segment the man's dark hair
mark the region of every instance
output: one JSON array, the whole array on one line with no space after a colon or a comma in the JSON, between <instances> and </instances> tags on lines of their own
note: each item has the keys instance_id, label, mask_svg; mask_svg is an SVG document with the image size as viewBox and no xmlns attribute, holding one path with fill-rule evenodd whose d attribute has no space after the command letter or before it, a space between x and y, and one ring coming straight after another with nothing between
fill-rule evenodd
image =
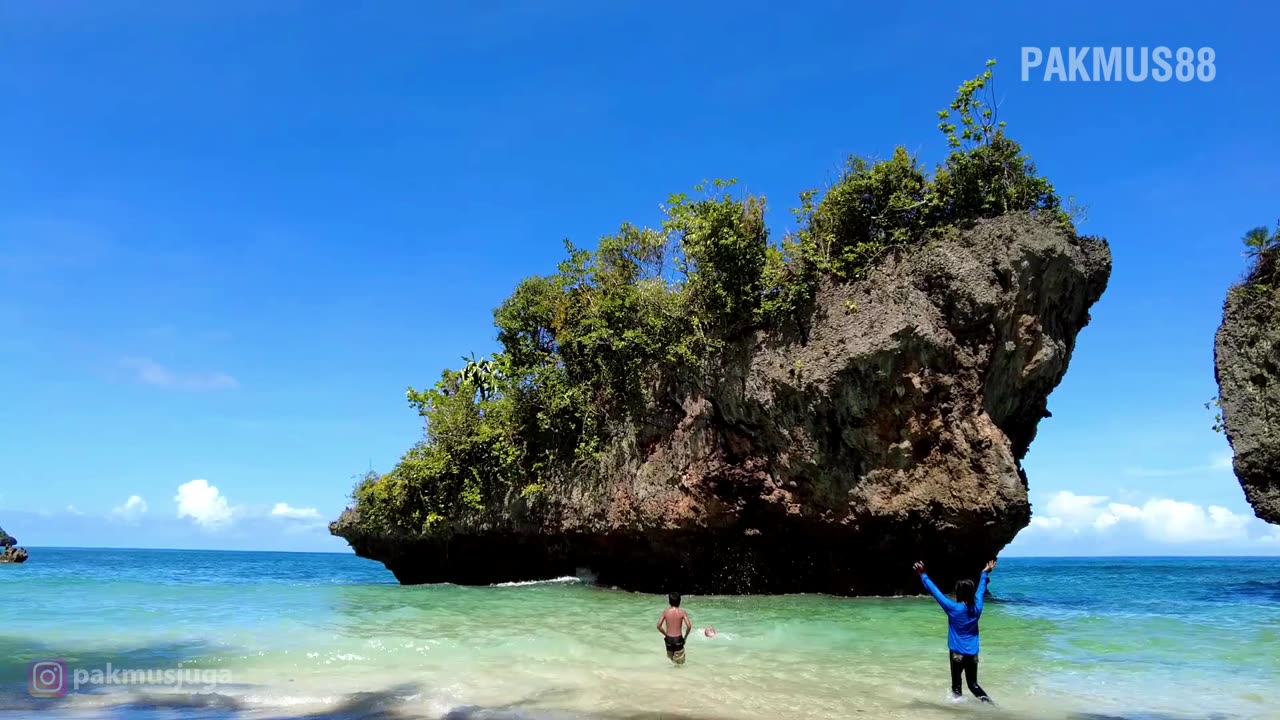
<instances>
[{"instance_id":1,"label":"man's dark hair","mask_svg":"<svg viewBox=\"0 0 1280 720\"><path fill-rule=\"evenodd\" d=\"M966 605L968 610L971 615L976 613L975 598L975 586L973 581L969 579L962 579L956 582L955 590L956 600Z\"/></svg>"},{"instance_id":2,"label":"man's dark hair","mask_svg":"<svg viewBox=\"0 0 1280 720\"><path fill-rule=\"evenodd\" d=\"M681 603L681 597L679 593L673 593L669 593L668 598L669 604L673 607L679 607Z\"/></svg>"}]
</instances>

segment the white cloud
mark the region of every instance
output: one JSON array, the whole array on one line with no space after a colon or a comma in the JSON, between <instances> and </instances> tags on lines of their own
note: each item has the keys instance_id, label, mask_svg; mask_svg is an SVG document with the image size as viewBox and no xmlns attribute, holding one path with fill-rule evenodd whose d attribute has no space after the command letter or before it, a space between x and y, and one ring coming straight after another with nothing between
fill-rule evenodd
<instances>
[{"instance_id":1,"label":"white cloud","mask_svg":"<svg viewBox=\"0 0 1280 720\"><path fill-rule=\"evenodd\" d=\"M1107 498L1103 496L1078 495L1064 490L1052 496L1047 505L1047 514L1038 518L1042 521L1041 526L1052 527L1063 527L1075 530L1093 523L1100 513L1100 508Z\"/></svg>"},{"instance_id":2,"label":"white cloud","mask_svg":"<svg viewBox=\"0 0 1280 720\"><path fill-rule=\"evenodd\" d=\"M1226 508L1212 505L1206 508L1187 502L1181 502L1168 499L1155 499L1147 502L1139 512L1135 507L1129 518L1141 522L1148 537L1159 541L1174 542L1240 540L1247 540L1251 517L1234 513Z\"/></svg>"},{"instance_id":3,"label":"white cloud","mask_svg":"<svg viewBox=\"0 0 1280 720\"><path fill-rule=\"evenodd\" d=\"M73 515L82 516L85 514L74 506L69 504L66 508L66 512Z\"/></svg>"},{"instance_id":4,"label":"white cloud","mask_svg":"<svg viewBox=\"0 0 1280 720\"><path fill-rule=\"evenodd\" d=\"M211 529L231 522L233 512L225 497L221 495L217 487L210 485L206 479L195 479L179 486L175 498L179 518L190 517L198 524Z\"/></svg>"},{"instance_id":5,"label":"white cloud","mask_svg":"<svg viewBox=\"0 0 1280 720\"><path fill-rule=\"evenodd\" d=\"M1060 491L1047 500L1045 513L1033 517L1031 526L1047 532L1079 534L1083 532L1105 533L1120 528L1134 528L1149 540L1167 543L1179 543L1217 541L1246 541L1249 536L1249 528L1253 521L1252 516L1235 513L1226 508L1213 505L1205 507L1193 503L1163 498L1151 498L1140 506L1124 503L1109 502L1106 496L1078 495L1069 491Z\"/></svg>"},{"instance_id":6,"label":"white cloud","mask_svg":"<svg viewBox=\"0 0 1280 720\"><path fill-rule=\"evenodd\" d=\"M319 519L320 515L317 509L313 508L296 508L292 507L286 503L277 503L273 508L271 512L271 516L303 520L312 520Z\"/></svg>"},{"instance_id":7,"label":"white cloud","mask_svg":"<svg viewBox=\"0 0 1280 720\"><path fill-rule=\"evenodd\" d=\"M130 372L134 381L144 384L167 389L193 391L208 391L234 389L239 387L239 382L233 377L223 372L177 372L145 357L127 357L120 360L121 367Z\"/></svg>"},{"instance_id":8,"label":"white cloud","mask_svg":"<svg viewBox=\"0 0 1280 720\"><path fill-rule=\"evenodd\" d=\"M148 505L144 499L137 495L131 495L124 504L116 507L112 510L112 515L117 518L128 521L136 520L146 513L148 509Z\"/></svg>"}]
</instances>

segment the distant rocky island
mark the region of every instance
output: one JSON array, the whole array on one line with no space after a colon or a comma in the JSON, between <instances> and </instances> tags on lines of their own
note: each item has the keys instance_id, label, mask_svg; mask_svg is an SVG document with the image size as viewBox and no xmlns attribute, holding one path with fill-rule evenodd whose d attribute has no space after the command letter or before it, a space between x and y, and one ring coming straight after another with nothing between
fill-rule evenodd
<instances>
[{"instance_id":1,"label":"distant rocky island","mask_svg":"<svg viewBox=\"0 0 1280 720\"><path fill-rule=\"evenodd\" d=\"M1272 523L1280 523L1280 222L1275 230L1257 226L1243 237L1251 265L1244 280L1229 290L1215 344L1215 367L1221 411L1220 423L1233 449L1235 473L1258 517Z\"/></svg>"},{"instance_id":2,"label":"distant rocky island","mask_svg":"<svg viewBox=\"0 0 1280 720\"><path fill-rule=\"evenodd\" d=\"M987 72L964 84L939 123L951 152L931 173L903 148L878 163L852 158L841 178L823 193L802 193L794 231L777 241L765 226L765 199L735 194L732 182L717 182L670 198L661 228L624 225L591 252L571 246L556 273L523 280L494 314L500 352L445 372L433 389L407 392L426 422L425 436L389 473L367 475L352 492L354 502L330 528L360 555L383 562L402 583L486 583L559 577L588 568L603 585L648 592L893 594L919 591L910 562L923 558L941 583L976 571L1031 520L1023 459L1047 410L1047 397L1064 377L1077 337L1109 280L1112 256L1104 240L1077 235L1069 209L995 116Z\"/></svg>"},{"instance_id":3,"label":"distant rocky island","mask_svg":"<svg viewBox=\"0 0 1280 720\"><path fill-rule=\"evenodd\" d=\"M28 558L28 554L26 550L17 546L17 540L0 528L0 563L20 563L25 562Z\"/></svg>"}]
</instances>

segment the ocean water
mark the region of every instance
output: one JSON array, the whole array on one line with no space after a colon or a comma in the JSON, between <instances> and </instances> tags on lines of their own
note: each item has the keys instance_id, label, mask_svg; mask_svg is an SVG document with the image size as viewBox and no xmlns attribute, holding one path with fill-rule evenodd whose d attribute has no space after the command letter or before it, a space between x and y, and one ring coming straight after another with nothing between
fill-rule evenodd
<instances>
[{"instance_id":1,"label":"ocean water","mask_svg":"<svg viewBox=\"0 0 1280 720\"><path fill-rule=\"evenodd\" d=\"M999 705L950 701L944 615L929 598L849 599L807 595L770 597L687 597L684 604L697 628L716 626L718 637L692 636L685 667L670 665L654 626L665 599L592 586L576 579L504 587L398 586L381 565L348 555L34 548L27 565L0 567L0 718L206 719L211 720L448 718L452 720L718 718L1032 718L1090 720L1190 720L1280 717L1280 559L1005 559L999 565L982 623L981 683ZM63 660L66 696L46 699L28 693L31 662ZM56 690L57 666L43 667L44 690Z\"/></svg>"}]
</instances>

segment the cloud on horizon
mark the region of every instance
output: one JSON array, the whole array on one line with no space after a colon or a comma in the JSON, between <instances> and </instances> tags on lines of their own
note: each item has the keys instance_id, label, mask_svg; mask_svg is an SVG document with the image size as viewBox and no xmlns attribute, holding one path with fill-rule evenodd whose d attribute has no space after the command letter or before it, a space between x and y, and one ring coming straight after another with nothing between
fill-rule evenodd
<instances>
[{"instance_id":1,"label":"cloud on horizon","mask_svg":"<svg viewBox=\"0 0 1280 720\"><path fill-rule=\"evenodd\" d=\"M204 530L215 531L239 524L242 520L258 522L269 521L284 527L286 531L296 533L327 527L327 522L318 509L311 507L295 507L285 502L277 502L269 509L263 506L250 506L232 505L226 496L217 488L204 479L195 479L178 486L176 498L178 519L189 518Z\"/></svg>"},{"instance_id":2,"label":"cloud on horizon","mask_svg":"<svg viewBox=\"0 0 1280 720\"><path fill-rule=\"evenodd\" d=\"M128 372L133 381L142 384L165 389L196 392L237 389L239 385L238 380L227 373L219 371L205 372L177 372L149 358L131 356L123 358L119 361L120 367Z\"/></svg>"},{"instance_id":3,"label":"cloud on horizon","mask_svg":"<svg viewBox=\"0 0 1280 720\"><path fill-rule=\"evenodd\" d=\"M295 508L286 503L277 503L270 512L271 516L300 520L317 520L321 518L319 511L314 508Z\"/></svg>"},{"instance_id":4,"label":"cloud on horizon","mask_svg":"<svg viewBox=\"0 0 1280 720\"><path fill-rule=\"evenodd\" d=\"M223 526L231 522L234 512L216 486L211 486L206 479L195 479L179 486L174 500L177 504L178 518L190 517L197 525L210 529Z\"/></svg>"},{"instance_id":5,"label":"cloud on horizon","mask_svg":"<svg viewBox=\"0 0 1280 720\"><path fill-rule=\"evenodd\" d=\"M236 517L233 523L212 530L199 527L188 519L179 519L167 513L151 512L138 521L126 524L106 513L75 515L65 512L44 513L6 509L1 514L5 529L12 532L25 547L94 547L237 550L351 552L346 542L329 534L323 523L284 520L266 515Z\"/></svg>"},{"instance_id":6,"label":"cloud on horizon","mask_svg":"<svg viewBox=\"0 0 1280 720\"><path fill-rule=\"evenodd\" d=\"M137 495L132 495L121 505L114 508L110 514L114 517L127 522L135 522L147 513L148 506L145 500Z\"/></svg>"},{"instance_id":7,"label":"cloud on horizon","mask_svg":"<svg viewBox=\"0 0 1280 720\"><path fill-rule=\"evenodd\" d=\"M1028 532L1036 536L1051 538L1107 539L1119 535L1137 536L1148 542L1162 545L1183 546L1190 544L1248 544L1280 537L1280 529L1272 528L1251 515L1239 513L1218 505L1202 506L1194 503L1152 496L1140 505L1112 501L1109 497L1100 495L1081 495L1065 490L1051 495L1045 505L1044 511L1033 516Z\"/></svg>"},{"instance_id":8,"label":"cloud on horizon","mask_svg":"<svg viewBox=\"0 0 1280 720\"><path fill-rule=\"evenodd\" d=\"M1280 527L1268 525L1248 512L1227 507L1117 490L1114 495L1092 495L1065 490L1038 496L1032 520L1009 547L1007 554L1029 556L1077 555L1280 555ZM275 549L342 548L329 538L326 519L320 509L281 502L263 505L237 505L206 479L199 478L177 485L174 514L152 514L145 498L135 494L111 509L83 511L72 505L57 513L45 510L17 511L35 528L48 528L26 542L55 544L86 545L101 533L99 527L114 527L114 533L129 525L128 536L113 541L123 547L239 547L243 549ZM4 512L12 518L15 509Z\"/></svg>"}]
</instances>

